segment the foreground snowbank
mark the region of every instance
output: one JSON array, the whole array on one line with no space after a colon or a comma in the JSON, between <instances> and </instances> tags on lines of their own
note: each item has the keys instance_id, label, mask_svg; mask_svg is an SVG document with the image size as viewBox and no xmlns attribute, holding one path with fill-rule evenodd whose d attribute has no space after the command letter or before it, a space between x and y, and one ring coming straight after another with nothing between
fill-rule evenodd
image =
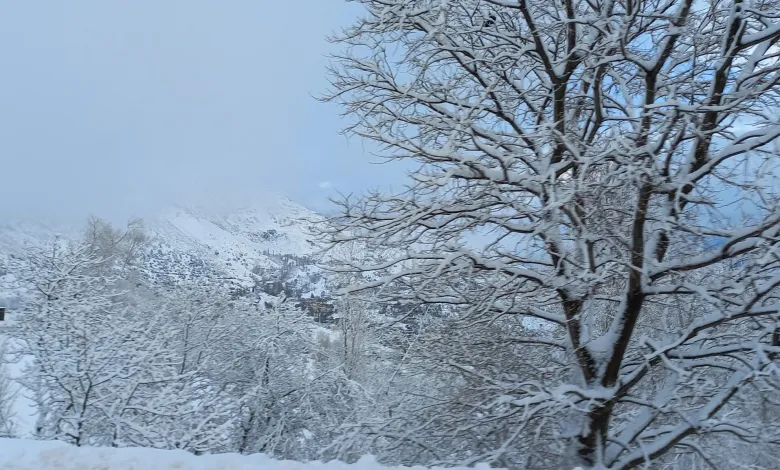
<instances>
[{"instance_id":1,"label":"foreground snowbank","mask_svg":"<svg viewBox=\"0 0 780 470\"><path fill-rule=\"evenodd\" d=\"M0 439L0 469L7 470L166 470L170 469L185 470L370 470L393 470L388 467L382 467L372 458L366 457L351 465L340 462L314 462L306 463L274 460L264 455L253 455L225 454L195 456L184 451L175 451L141 448L103 448L75 447L58 441L39 441L20 439ZM423 470L422 466L413 469ZM479 468L487 470L487 466Z\"/></svg>"}]
</instances>

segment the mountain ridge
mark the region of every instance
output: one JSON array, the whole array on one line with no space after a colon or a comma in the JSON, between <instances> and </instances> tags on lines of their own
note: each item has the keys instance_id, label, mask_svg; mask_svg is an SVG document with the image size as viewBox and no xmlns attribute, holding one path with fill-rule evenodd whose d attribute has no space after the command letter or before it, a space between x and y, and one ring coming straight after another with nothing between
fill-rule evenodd
<instances>
[{"instance_id":1,"label":"mountain ridge","mask_svg":"<svg viewBox=\"0 0 780 470\"><path fill-rule=\"evenodd\" d=\"M298 298L319 297L326 295L325 280L315 262L319 244L311 234L312 226L325 220L323 216L283 196L276 196L229 207L209 207L179 204L169 206L151 217L143 219L144 231L149 237L148 245L141 255L144 276L151 285L169 289L185 284L217 284L234 291L253 292L266 301L283 293ZM34 222L10 220L0 224L0 276L4 259L12 254L22 252L29 246L43 247L57 236L67 239L77 239L82 230L68 226L57 226Z\"/></svg>"}]
</instances>

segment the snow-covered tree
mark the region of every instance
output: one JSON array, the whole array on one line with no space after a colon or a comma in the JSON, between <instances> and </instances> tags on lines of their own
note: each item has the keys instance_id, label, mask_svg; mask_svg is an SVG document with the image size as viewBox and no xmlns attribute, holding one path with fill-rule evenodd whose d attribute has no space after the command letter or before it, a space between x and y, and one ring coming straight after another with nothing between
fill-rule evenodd
<instances>
[{"instance_id":1,"label":"snow-covered tree","mask_svg":"<svg viewBox=\"0 0 780 470\"><path fill-rule=\"evenodd\" d=\"M369 379L363 374L370 374L369 368L376 363L376 350L378 338L374 337L372 326L377 320L378 303L361 298L353 298L347 295L335 297L334 306L338 333L334 339L329 337L328 341L340 343L327 346L338 351L344 373L351 379L369 385L364 382ZM349 263L353 265L361 265L371 258L381 257L381 250L375 249L354 242L344 244L328 251L328 260L334 259L341 263ZM360 272L334 272L326 263L328 289L333 293L361 281L363 277ZM324 234L321 231L314 235L320 236Z\"/></svg>"},{"instance_id":2,"label":"snow-covered tree","mask_svg":"<svg viewBox=\"0 0 780 470\"><path fill-rule=\"evenodd\" d=\"M25 257L15 257L15 272L26 292L19 313L20 319L11 331L19 343L18 353L33 358L27 367L23 384L33 392L38 408L37 434L43 437L63 439L81 446L89 442L88 422L96 422L98 411L94 404L100 400L106 384L120 373L122 368L112 367L125 358L126 348L121 347L133 332L122 330L125 309L115 299L123 293L116 288L118 278L96 271L106 261L88 244L67 244L56 238L46 250L29 249Z\"/></svg>"},{"instance_id":3,"label":"snow-covered tree","mask_svg":"<svg viewBox=\"0 0 780 470\"><path fill-rule=\"evenodd\" d=\"M340 347L334 352L329 342L321 342L324 329L314 324L300 311L283 302L273 308L252 313L242 322L232 341L225 343L225 350L213 356L213 366L220 370L231 369L230 378L224 377L221 381L231 385L231 392L239 409L235 433L235 450L242 453L260 452L283 458L305 460L318 458L318 451L330 442L344 420L359 402L363 392L344 372Z\"/></svg>"},{"instance_id":4,"label":"snow-covered tree","mask_svg":"<svg viewBox=\"0 0 780 470\"><path fill-rule=\"evenodd\" d=\"M21 381L36 402L38 414L36 435L41 438L65 440L76 445L132 445L205 451L219 448L220 438L217 428L225 422L229 408L215 405L223 397L200 371L180 370L187 354L176 346L182 343L181 329L173 316L168 314L165 301L142 289L132 290L134 252L142 239L134 223L122 234L104 222L94 219L89 222L84 238L71 242L55 239L45 250L32 247L13 259L12 266L23 293L15 324L7 330L15 340L15 353L28 361Z\"/></svg>"},{"instance_id":5,"label":"snow-covered tree","mask_svg":"<svg viewBox=\"0 0 780 470\"><path fill-rule=\"evenodd\" d=\"M8 353L8 340L4 337L0 337L0 437L14 437L16 434L16 418L14 406L19 391L18 386L11 376L8 365L9 360Z\"/></svg>"},{"instance_id":6,"label":"snow-covered tree","mask_svg":"<svg viewBox=\"0 0 780 470\"><path fill-rule=\"evenodd\" d=\"M451 388L416 392L420 406L380 424L384 444L393 455L447 463L482 460L517 468L588 468L629 469L652 465L707 465L716 460L745 458L723 451L738 443L764 452L780 443L776 427L754 417L756 403L775 403L780 342L780 212L776 110L780 79L780 4L756 0L610 0L359 0L366 14L337 38L345 47L332 66L333 101L340 102L353 123L347 131L377 143L388 158L417 163L406 188L394 194L372 193L356 201L346 200L330 236L334 245L357 242L385 247L396 255L381 263L344 266L346 271L390 272L353 288L352 293L370 290L388 302L447 305L448 318L424 335L421 353Z\"/></svg>"}]
</instances>

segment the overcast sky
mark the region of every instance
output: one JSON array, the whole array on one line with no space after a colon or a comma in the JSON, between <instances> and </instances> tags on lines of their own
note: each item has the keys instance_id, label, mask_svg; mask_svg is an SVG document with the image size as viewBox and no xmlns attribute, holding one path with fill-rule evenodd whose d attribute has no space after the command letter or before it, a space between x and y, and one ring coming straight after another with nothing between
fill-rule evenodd
<instances>
[{"instance_id":1,"label":"overcast sky","mask_svg":"<svg viewBox=\"0 0 780 470\"><path fill-rule=\"evenodd\" d=\"M351 22L361 11L341 0L272 1L268 0L138 0L130 1L74 0L46 2L5 0L0 21L0 214L84 216L89 213L106 216L147 215L174 201L198 203L199 199L239 200L269 191L282 193L309 206L322 210L331 188L352 191L393 181L401 176L389 167L369 163L372 159L361 142L337 135L343 124L335 105L321 104L311 97L326 90L326 54L336 48L325 40L326 35Z\"/></svg>"}]
</instances>

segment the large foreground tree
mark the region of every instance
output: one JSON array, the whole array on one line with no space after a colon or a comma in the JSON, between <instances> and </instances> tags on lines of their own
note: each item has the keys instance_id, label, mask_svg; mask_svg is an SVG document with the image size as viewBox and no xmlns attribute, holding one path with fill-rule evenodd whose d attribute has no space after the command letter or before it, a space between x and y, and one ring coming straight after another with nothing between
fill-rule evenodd
<instances>
[{"instance_id":1,"label":"large foreground tree","mask_svg":"<svg viewBox=\"0 0 780 470\"><path fill-rule=\"evenodd\" d=\"M398 255L382 264L350 265L343 269L384 273L353 290L378 289L387 301L447 305L451 318L428 335L427 357L436 356L435 367L447 380L448 390L417 392L416 424L397 416L365 433L394 448L409 444L419 458L448 463L485 460L504 465L553 468L577 463L589 468L628 469L688 459L689 465L717 465L724 443L760 446L767 462L746 462L771 467L778 425L755 416L761 404L774 403L780 345L780 218L777 139L780 127L776 114L780 77L780 3L762 0L361 0L365 15L337 38L346 48L332 66L333 100L342 103L353 124L347 131L377 143L386 157L417 163L406 189L395 194L372 193L357 201L346 201L331 235L334 244L360 242L386 247ZM449 457L438 452L446 441L453 450Z\"/></svg>"}]
</instances>

